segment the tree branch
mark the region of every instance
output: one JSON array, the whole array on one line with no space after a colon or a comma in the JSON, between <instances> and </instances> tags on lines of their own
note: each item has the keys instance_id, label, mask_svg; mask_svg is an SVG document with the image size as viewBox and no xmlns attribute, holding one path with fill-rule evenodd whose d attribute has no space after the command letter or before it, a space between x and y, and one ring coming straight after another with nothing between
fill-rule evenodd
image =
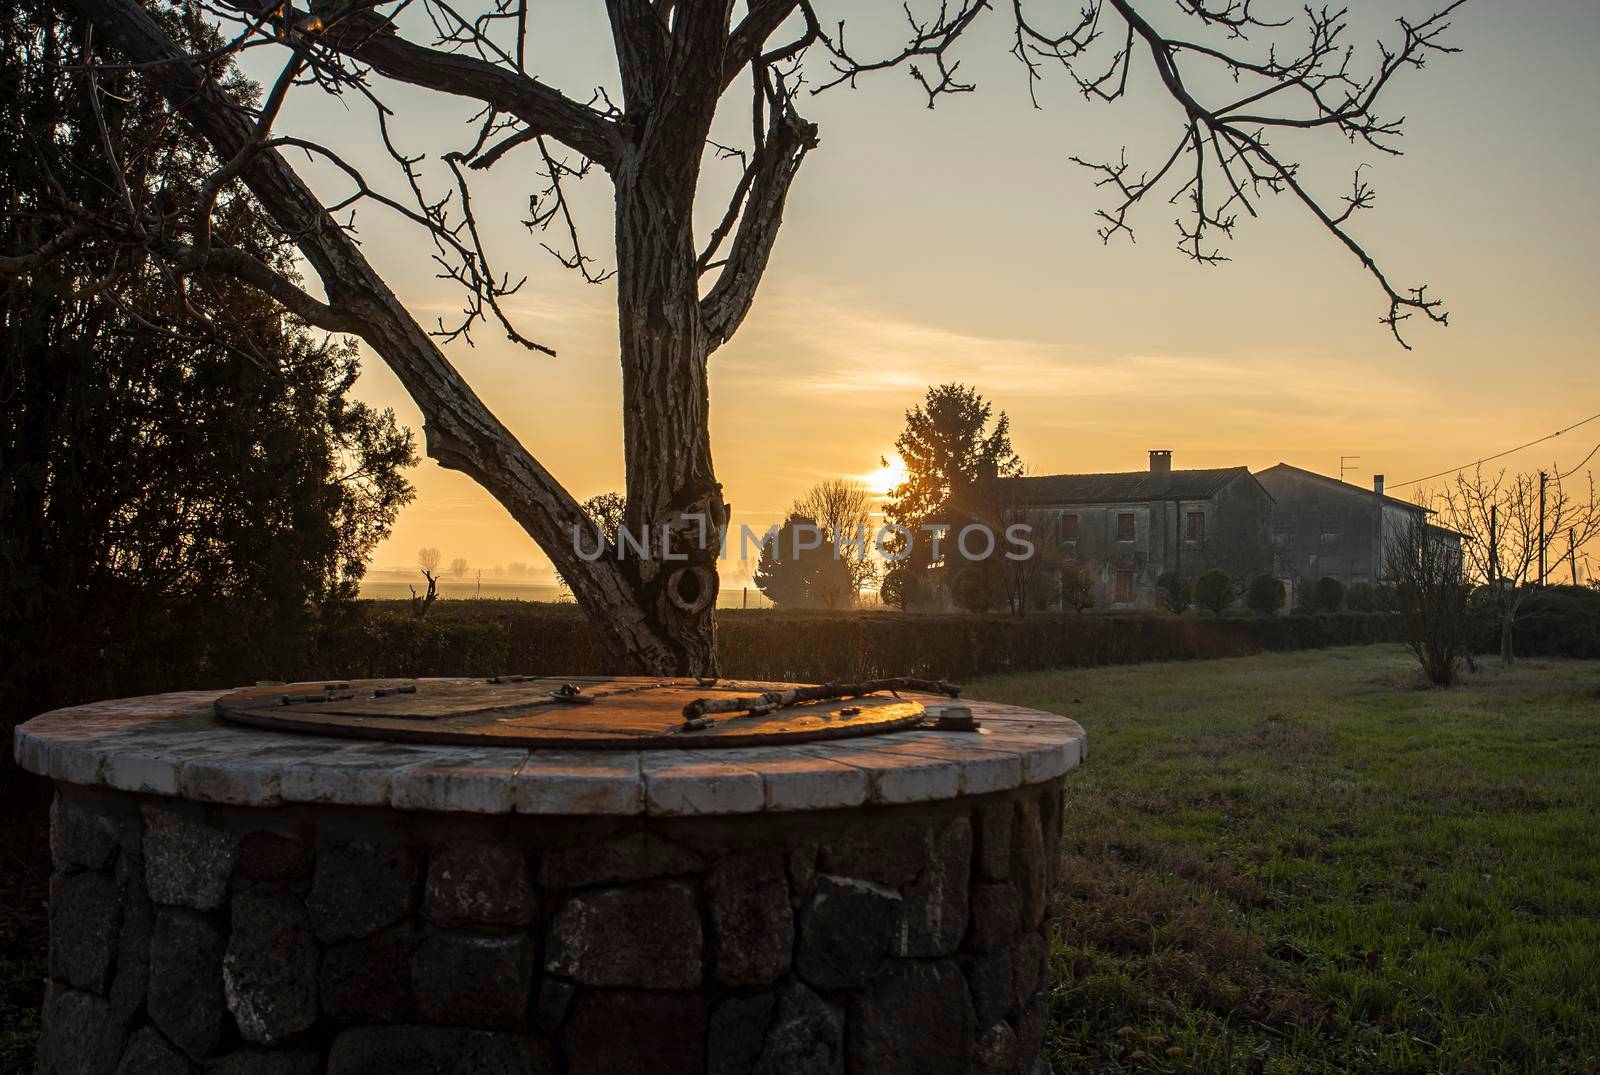
<instances>
[{"instance_id":1,"label":"tree branch","mask_svg":"<svg viewBox=\"0 0 1600 1075\"><path fill-rule=\"evenodd\" d=\"M334 221L317 198L274 149L264 148L243 168L240 178L280 228L293 239L328 290L329 300L320 311L300 302L307 313L339 320L366 341L393 370L424 414L428 453L443 466L467 473L500 501L569 578L582 577L590 584L578 592L586 599L603 601L607 616L624 622L615 629L621 638L640 615L616 563L580 559L572 542L572 528L586 521L580 505L489 411L368 263L353 240ZM136 0L75 0L78 7L117 48L134 62L151 65L147 73L180 114L226 160L235 159L255 134L235 104L177 46ZM614 629L599 615L595 623L602 632ZM255 271L240 262L229 270ZM278 287L270 280L261 280L264 290Z\"/></svg>"},{"instance_id":2,"label":"tree branch","mask_svg":"<svg viewBox=\"0 0 1600 1075\"><path fill-rule=\"evenodd\" d=\"M817 127L801 118L783 98L772 102L768 129L734 195L745 197L745 206L719 278L702 300L701 310L710 352L731 338L749 311L780 227L787 195L805 155L817 145Z\"/></svg>"},{"instance_id":3,"label":"tree branch","mask_svg":"<svg viewBox=\"0 0 1600 1075\"><path fill-rule=\"evenodd\" d=\"M615 124L607 116L572 99L526 74L474 57L428 48L403 39L386 17L360 8L331 16L310 39L362 63L388 78L444 93L480 101L517 118L539 134L556 139L609 170L618 164L623 143ZM285 7L279 21L294 24L316 17ZM246 8L237 0L228 0L241 10Z\"/></svg>"}]
</instances>

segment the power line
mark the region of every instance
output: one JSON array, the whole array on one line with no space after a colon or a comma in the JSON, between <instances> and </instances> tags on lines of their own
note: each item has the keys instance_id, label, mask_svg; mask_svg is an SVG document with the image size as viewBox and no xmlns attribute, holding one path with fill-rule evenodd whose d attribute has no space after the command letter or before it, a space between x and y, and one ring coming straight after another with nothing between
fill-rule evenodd
<instances>
[{"instance_id":1,"label":"power line","mask_svg":"<svg viewBox=\"0 0 1600 1075\"><path fill-rule=\"evenodd\" d=\"M1569 470L1563 473L1559 472L1555 475L1558 481L1571 476L1581 470L1600 449L1600 444L1597 444L1585 457L1585 458Z\"/></svg>"},{"instance_id":2,"label":"power line","mask_svg":"<svg viewBox=\"0 0 1600 1075\"><path fill-rule=\"evenodd\" d=\"M1451 468L1415 479L1393 484L1390 488L1401 488L1465 470L1495 460L1555 438L1600 418L1598 413L1554 432L1513 448L1493 454L1455 468Z\"/></svg>"}]
</instances>

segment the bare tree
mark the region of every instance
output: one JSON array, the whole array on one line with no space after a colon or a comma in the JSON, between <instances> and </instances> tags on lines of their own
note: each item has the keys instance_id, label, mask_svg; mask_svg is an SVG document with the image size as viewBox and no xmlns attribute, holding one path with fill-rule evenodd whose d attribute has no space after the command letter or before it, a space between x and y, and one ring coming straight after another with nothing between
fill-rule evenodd
<instances>
[{"instance_id":1,"label":"bare tree","mask_svg":"<svg viewBox=\"0 0 1600 1075\"><path fill-rule=\"evenodd\" d=\"M1055 69L1088 99L1112 102L1146 81L1173 106L1175 143L1152 169L1080 158L1110 195L1101 236L1131 235L1133 211L1159 199L1180 204L1179 249L1204 265L1225 260L1215 243L1276 193L1305 210L1376 280L1395 337L1409 316L1445 322L1444 309L1421 288L1395 287L1349 231L1351 217L1374 201L1361 169L1345 195L1329 197L1276 142L1315 133L1391 154L1402 124L1378 111L1399 74L1451 49L1442 39L1457 0L1423 20L1398 19L1396 37L1359 63L1342 10L1316 9L1280 23L1258 15L1251 0L1092 0L1067 20L1040 4L950 0L925 17L907 6L904 44L870 56L819 17L811 0L745 0L736 19L732 0L607 0L619 86L569 96L537 77L526 2L487 0L466 11L445 0L255 3L250 0L197 0L183 9L215 27L214 44L196 51L175 43L170 9L133 0L71 0L89 24L75 67L96 108L126 79L148 79L214 151L210 178L195 204L172 206L121 195L91 209L28 191L24 204L42 240L30 249L0 251L0 273L22 274L91 246L114 251L113 265L157 265L176 297L221 275L245 282L312 326L360 337L390 366L423 413L430 457L479 481L531 535L573 587L616 671L715 673L716 562L730 514L711 464L707 359L744 321L766 268L795 177L819 136L800 111L803 96L894 69L908 70L929 104L975 87L958 73L967 32L981 16L1009 17L1013 51L1032 91ZM538 176L525 223L563 263L590 281L614 277L618 300L628 528L656 539L649 554L584 560L573 546L586 517L578 502L472 391L441 348L488 324L531 352L554 354L515 323L504 301L522 282L493 261L473 198L474 177L505 162ZM353 230L356 210L381 212L420 230L441 273L463 288L461 319L426 328L372 267ZM369 111L394 164L393 181L371 181L335 147L274 131L289 93L330 93ZM480 106L461 146L440 155L431 173L402 145L405 114L382 98L397 82ZM297 247L322 293L229 241L226 210L239 197L253 197ZM566 197L572 184L599 169L614 188L614 266L605 267L583 241ZM695 235L693 211L707 160L735 165L725 211L705 235ZM279 73L258 102L245 99L224 76L231 57L247 49L275 56ZM712 120L723 101L748 101L748 142L712 144ZM344 176L344 191L319 195L290 165L289 155Z\"/></svg>"},{"instance_id":2,"label":"bare tree","mask_svg":"<svg viewBox=\"0 0 1600 1075\"><path fill-rule=\"evenodd\" d=\"M467 559L463 557L457 557L450 562L449 569L452 575L458 580L463 579L469 568L469 564Z\"/></svg>"},{"instance_id":3,"label":"bare tree","mask_svg":"<svg viewBox=\"0 0 1600 1075\"><path fill-rule=\"evenodd\" d=\"M1029 606L1045 593L1047 584L1059 585L1061 535L1059 511L1033 509L1025 500L1022 482L1008 478L994 477L981 482L968 499L976 522L994 536L987 557L996 568L1008 610L1016 618L1025 618ZM1018 463L1016 477L1027 477L1028 467Z\"/></svg>"},{"instance_id":4,"label":"bare tree","mask_svg":"<svg viewBox=\"0 0 1600 1075\"><path fill-rule=\"evenodd\" d=\"M851 604L857 600L862 589L877 579L878 567L870 555L874 534L873 520L874 497L862 483L843 478L822 480L794 502L791 513L814 520L848 573L848 592L844 595Z\"/></svg>"},{"instance_id":5,"label":"bare tree","mask_svg":"<svg viewBox=\"0 0 1600 1075\"><path fill-rule=\"evenodd\" d=\"M1581 547L1600 533L1600 503L1592 473L1588 475L1587 497L1576 497L1565 492L1562 473L1509 475L1503 470L1488 479L1479 468L1470 475L1462 472L1432 498L1439 524L1458 534L1467 577L1483 586L1499 628L1499 652L1504 665L1514 663L1513 631L1527 593L1554 575L1560 560L1549 555L1560 540Z\"/></svg>"},{"instance_id":6,"label":"bare tree","mask_svg":"<svg viewBox=\"0 0 1600 1075\"><path fill-rule=\"evenodd\" d=\"M411 610L414 616L420 618L424 617L431 606L438 598L437 581L437 575L428 567L422 567L421 572L427 583L425 595L418 595L415 586L410 586L411 598Z\"/></svg>"},{"instance_id":7,"label":"bare tree","mask_svg":"<svg viewBox=\"0 0 1600 1075\"><path fill-rule=\"evenodd\" d=\"M1392 585L1408 645L1431 685L1449 688L1454 682L1461 662L1472 661L1467 633L1469 584L1463 570L1463 558L1460 543L1447 532L1429 523L1424 514L1415 513L1404 527L1391 536L1384 549L1385 574Z\"/></svg>"},{"instance_id":8,"label":"bare tree","mask_svg":"<svg viewBox=\"0 0 1600 1075\"><path fill-rule=\"evenodd\" d=\"M441 554L439 549L434 547L425 547L418 550L417 561L418 566L425 574L437 572L441 562Z\"/></svg>"}]
</instances>

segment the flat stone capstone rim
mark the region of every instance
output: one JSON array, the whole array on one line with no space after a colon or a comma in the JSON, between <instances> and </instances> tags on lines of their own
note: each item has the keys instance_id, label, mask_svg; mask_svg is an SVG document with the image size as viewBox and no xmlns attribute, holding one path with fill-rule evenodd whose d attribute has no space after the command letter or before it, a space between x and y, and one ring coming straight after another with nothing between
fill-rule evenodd
<instances>
[{"instance_id":1,"label":"flat stone capstone rim","mask_svg":"<svg viewBox=\"0 0 1600 1075\"><path fill-rule=\"evenodd\" d=\"M1087 735L1077 721L1055 714L998 703L962 700L983 726L980 732L901 731L840 741L706 751L538 750L374 742L253 729L223 722L212 708L229 690L179 692L95 703L51 711L15 729L15 757L22 768L57 782L210 803L262 807L321 804L475 814L682 817L774 813L939 801L1006 791L1057 779L1085 759ZM950 699L911 694L934 715Z\"/></svg>"}]
</instances>

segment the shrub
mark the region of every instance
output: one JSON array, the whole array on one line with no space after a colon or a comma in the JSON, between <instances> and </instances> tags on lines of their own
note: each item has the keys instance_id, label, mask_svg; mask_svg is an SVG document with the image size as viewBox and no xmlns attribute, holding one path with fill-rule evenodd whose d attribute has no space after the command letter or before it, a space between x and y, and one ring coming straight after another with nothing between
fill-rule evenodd
<instances>
[{"instance_id":1,"label":"shrub","mask_svg":"<svg viewBox=\"0 0 1600 1075\"><path fill-rule=\"evenodd\" d=\"M1351 585L1348 589L1345 596L1345 605L1350 611L1366 613L1381 611L1378 607L1378 595L1376 589L1370 584L1363 582L1358 582Z\"/></svg>"},{"instance_id":2,"label":"shrub","mask_svg":"<svg viewBox=\"0 0 1600 1075\"><path fill-rule=\"evenodd\" d=\"M1011 672L1183 659L1204 659L1331 646L1401 641L1398 618L1353 615L1199 620L1147 614L1103 615L1044 614L1018 619L958 614L928 615L889 612L736 610L718 612L718 644L723 672L727 677L798 682L852 681L898 675L960 680ZM582 613L573 605L441 600L420 625L405 609L404 602L360 604L355 626L326 641L315 664L279 677L313 679L332 676L520 673L605 674L606 662ZM256 677L236 671L220 682L249 682Z\"/></svg>"},{"instance_id":3,"label":"shrub","mask_svg":"<svg viewBox=\"0 0 1600 1075\"><path fill-rule=\"evenodd\" d=\"M1181 615L1192 603L1192 581L1174 572L1164 572L1155 580L1157 593L1165 608L1175 614Z\"/></svg>"},{"instance_id":4,"label":"shrub","mask_svg":"<svg viewBox=\"0 0 1600 1075\"><path fill-rule=\"evenodd\" d=\"M1223 610L1233 603L1236 595L1233 579L1228 573L1219 569L1212 569L1200 575L1193 584L1194 598L1196 604L1220 616Z\"/></svg>"},{"instance_id":5,"label":"shrub","mask_svg":"<svg viewBox=\"0 0 1600 1075\"><path fill-rule=\"evenodd\" d=\"M888 572L880 586L880 598L885 606L903 611L920 599L922 588L921 581L913 569L902 565L895 568Z\"/></svg>"},{"instance_id":6,"label":"shrub","mask_svg":"<svg viewBox=\"0 0 1600 1075\"><path fill-rule=\"evenodd\" d=\"M1270 575L1262 574L1253 578L1246 593L1246 604L1253 611L1264 616L1274 615L1281 611L1286 600L1282 581Z\"/></svg>"},{"instance_id":7,"label":"shrub","mask_svg":"<svg viewBox=\"0 0 1600 1075\"><path fill-rule=\"evenodd\" d=\"M1585 587L1566 585L1537 590L1525 597L1514 628L1515 649L1519 654L1593 659L1600 656L1600 591Z\"/></svg>"},{"instance_id":8,"label":"shrub","mask_svg":"<svg viewBox=\"0 0 1600 1075\"><path fill-rule=\"evenodd\" d=\"M952 585L951 597L956 606L970 613L984 613L990 611L998 603L993 574L982 566L975 565L968 567L957 574Z\"/></svg>"},{"instance_id":9,"label":"shrub","mask_svg":"<svg viewBox=\"0 0 1600 1075\"><path fill-rule=\"evenodd\" d=\"M1088 609L1093 608L1095 603L1092 577L1087 569L1081 566L1071 566L1062 570L1060 577L1061 596L1064 607L1071 608L1080 615Z\"/></svg>"},{"instance_id":10,"label":"shrub","mask_svg":"<svg viewBox=\"0 0 1600 1075\"><path fill-rule=\"evenodd\" d=\"M1314 594L1314 604L1318 611L1332 613L1340 612L1344 606L1345 587L1335 578L1324 576L1316 582Z\"/></svg>"}]
</instances>

